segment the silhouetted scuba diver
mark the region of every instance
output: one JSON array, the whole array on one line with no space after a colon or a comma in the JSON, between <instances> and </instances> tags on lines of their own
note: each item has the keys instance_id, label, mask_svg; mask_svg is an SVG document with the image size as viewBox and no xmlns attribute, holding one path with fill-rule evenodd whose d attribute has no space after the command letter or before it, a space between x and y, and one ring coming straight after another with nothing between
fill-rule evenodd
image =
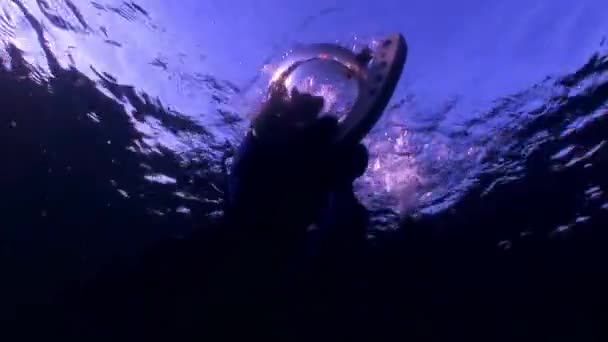
<instances>
[{"instance_id":1,"label":"silhouetted scuba diver","mask_svg":"<svg viewBox=\"0 0 608 342\"><path fill-rule=\"evenodd\" d=\"M335 118L323 117L308 126L289 131L275 130L271 141L258 138L253 129L248 133L236 154L229 177L229 199L225 217L218 226L205 228L188 238L166 242L150 250L140 263L110 270L100 275L86 286L70 305L72 325L67 330L76 329L88 339L123 339L164 338L174 340L189 340L194 337L228 340L244 335L289 340L315 336L322 331L358 331L351 326L364 323L358 315L356 295L361 264L354 260L363 256L366 244L367 211L356 199L352 189L353 180L363 173L367 165L367 151L361 144L338 146L330 140L338 126ZM314 115L322 108L323 99L294 92L287 102L284 97L271 97L261 110L300 115Z\"/></svg>"}]
</instances>

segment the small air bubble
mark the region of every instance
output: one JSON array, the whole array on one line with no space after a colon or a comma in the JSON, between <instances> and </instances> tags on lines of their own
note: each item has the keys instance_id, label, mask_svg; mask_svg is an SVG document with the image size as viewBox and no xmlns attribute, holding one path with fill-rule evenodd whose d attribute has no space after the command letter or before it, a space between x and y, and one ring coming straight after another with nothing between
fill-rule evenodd
<instances>
[{"instance_id":1,"label":"small air bubble","mask_svg":"<svg viewBox=\"0 0 608 342\"><path fill-rule=\"evenodd\" d=\"M191 210L189 208L182 206L178 207L176 210L177 214L178 213L187 215L191 213Z\"/></svg>"},{"instance_id":2,"label":"small air bubble","mask_svg":"<svg viewBox=\"0 0 608 342\"><path fill-rule=\"evenodd\" d=\"M591 195L593 194L601 191L601 188L598 186L593 186L586 190L585 193L587 195Z\"/></svg>"},{"instance_id":3,"label":"small air bubble","mask_svg":"<svg viewBox=\"0 0 608 342\"><path fill-rule=\"evenodd\" d=\"M125 198L129 198L130 197L128 193L125 191L121 189L118 189L119 194Z\"/></svg>"},{"instance_id":4,"label":"small air bubble","mask_svg":"<svg viewBox=\"0 0 608 342\"><path fill-rule=\"evenodd\" d=\"M511 249L512 245L512 242L508 240L502 240L504 241L500 241L497 246L502 249L504 250L508 250Z\"/></svg>"}]
</instances>

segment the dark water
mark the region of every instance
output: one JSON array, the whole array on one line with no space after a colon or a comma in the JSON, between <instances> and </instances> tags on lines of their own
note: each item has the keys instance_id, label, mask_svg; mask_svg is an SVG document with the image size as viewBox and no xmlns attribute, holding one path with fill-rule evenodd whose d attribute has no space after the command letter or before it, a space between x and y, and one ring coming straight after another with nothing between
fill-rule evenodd
<instances>
[{"instance_id":1,"label":"dark water","mask_svg":"<svg viewBox=\"0 0 608 342\"><path fill-rule=\"evenodd\" d=\"M437 328L432 322L442 322L440 337L479 326L480 331L499 331L496 336L508 339L550 333L566 338L591 339L605 321L606 296L608 203L604 190L608 185L608 79L608 57L601 39L584 63L567 72L549 75L496 99L461 117L463 97L442 98L441 105L430 109L407 81L384 119L366 142L373 156L369 171L359 183L359 195L372 211L373 223L368 234L371 242L381 247L387 260L378 271L388 290L419 289L415 304L387 298L393 307L417 305L420 335ZM38 308L67 283L91 273L114 256L135 256L148 243L204 228L222 214L223 154L237 143L247 120L231 106L232 99L249 90L246 82L229 83L208 70L189 68L192 59L205 60L204 56L164 50L172 58L148 52L132 37L112 34L114 28L124 24L161 37L166 31L146 6L128 2L112 4L69 1L12 1L0 5L0 109L0 147L4 161L0 170L1 218L0 253L2 318ZM377 314L389 324L399 316L383 317L382 310ZM462 315L467 310L477 311L475 315Z\"/></svg>"},{"instance_id":2,"label":"dark water","mask_svg":"<svg viewBox=\"0 0 608 342\"><path fill-rule=\"evenodd\" d=\"M112 76L90 69L101 78L95 81L73 67L63 67L48 45L42 25L21 2L13 2L37 39L49 68L42 72L25 58L24 51L7 42L0 75L2 110L2 154L7 158L2 167L2 234L1 263L6 275L2 277L2 302L8 301L8 315L14 314L12 305L18 304L28 310L27 305L39 304L62 283L80 273L92 271L110 256L135 251L144 244L162 237L188 232L197 227L203 227L220 207L221 191L212 183L220 181L216 163L208 161L213 151L192 147L186 156L145 142L146 136L134 127L134 123L152 120L169 132L178 132L192 140L208 135L205 129L183 116L161 106L156 99L136 93L134 87L117 83ZM50 21L66 29L71 27L59 17L49 16ZM129 7L118 13L128 17L132 14ZM129 103L131 110L126 110L119 100ZM213 83L213 79L200 81Z\"/></svg>"}]
</instances>

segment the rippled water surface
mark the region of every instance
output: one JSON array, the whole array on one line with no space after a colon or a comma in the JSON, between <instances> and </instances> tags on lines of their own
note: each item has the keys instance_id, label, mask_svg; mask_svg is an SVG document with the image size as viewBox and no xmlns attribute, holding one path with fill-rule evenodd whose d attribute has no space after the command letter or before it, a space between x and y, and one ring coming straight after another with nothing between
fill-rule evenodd
<instances>
[{"instance_id":1,"label":"rippled water surface","mask_svg":"<svg viewBox=\"0 0 608 342\"><path fill-rule=\"evenodd\" d=\"M411 50L401 83L383 119L366 140L372 157L369 170L358 183L358 195L374 213L370 237L398 227L398 215L431 222L432 228L448 234L452 224L480 226L474 233L488 238L487 243L500 250L509 250L529 236L560 238L605 225L608 205L606 194L608 163L608 91L606 41L608 26L603 15L608 7L603 1L438 1L375 1L371 9L368 1L312 1L288 4L283 1L167 1L1 0L0 5L0 147L4 161L0 167L2 227L0 262L16 276L5 280L8 290L23 293L33 303L39 300L34 289L40 276L58 282L76 271L86 271L110 255L130 253L143 244L163 237L188 233L222 214L224 154L237 144L247 124L249 97L274 58L296 43L332 41L350 44L392 31L403 31Z\"/></svg>"}]
</instances>

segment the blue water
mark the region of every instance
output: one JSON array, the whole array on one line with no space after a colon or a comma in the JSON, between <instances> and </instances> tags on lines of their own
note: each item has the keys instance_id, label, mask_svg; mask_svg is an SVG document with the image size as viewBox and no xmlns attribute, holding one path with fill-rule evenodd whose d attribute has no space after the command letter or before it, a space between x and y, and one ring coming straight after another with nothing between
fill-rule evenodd
<instances>
[{"instance_id":1,"label":"blue water","mask_svg":"<svg viewBox=\"0 0 608 342\"><path fill-rule=\"evenodd\" d=\"M509 251L531 235L543 240L595 239L593 246L580 245L592 255L605 233L596 232L606 223L606 135L608 96L605 12L608 8L604 1L438 1L359 0L286 2L282 1L160 1L3 0L0 6L0 147L4 161L0 167L1 261L12 276L3 280L15 304L36 305L66 279L77 278L114 255L135 254L146 243L200 229L222 215L224 153L242 137L262 77L275 58L297 43L331 41L351 46L394 31L403 32L411 49L401 83L384 117L366 141L372 157L368 172L357 182L357 194L373 213L370 240L399 230L399 220L429 222L429 229L450 237L455 226L474 226L469 236L479 237L479 243L499 251Z\"/></svg>"}]
</instances>

